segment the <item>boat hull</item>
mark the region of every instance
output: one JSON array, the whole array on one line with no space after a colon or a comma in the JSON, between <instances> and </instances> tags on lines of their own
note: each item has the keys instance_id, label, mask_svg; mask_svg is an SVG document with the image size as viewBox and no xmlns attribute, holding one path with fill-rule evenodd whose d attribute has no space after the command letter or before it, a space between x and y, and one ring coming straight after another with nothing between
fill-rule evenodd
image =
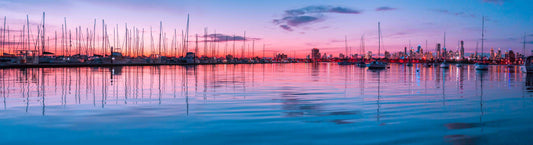
<instances>
[{"instance_id":1,"label":"boat hull","mask_svg":"<svg viewBox=\"0 0 533 145\"><path fill-rule=\"evenodd\" d=\"M370 69L385 69L386 67L386 65L384 64L369 64L366 66Z\"/></svg>"}]
</instances>

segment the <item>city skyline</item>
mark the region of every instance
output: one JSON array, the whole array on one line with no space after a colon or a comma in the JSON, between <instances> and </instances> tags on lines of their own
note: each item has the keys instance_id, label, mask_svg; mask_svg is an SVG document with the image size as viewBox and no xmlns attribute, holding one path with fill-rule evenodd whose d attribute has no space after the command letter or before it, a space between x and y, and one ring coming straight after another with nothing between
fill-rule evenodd
<instances>
[{"instance_id":1,"label":"city skyline","mask_svg":"<svg viewBox=\"0 0 533 145\"><path fill-rule=\"evenodd\" d=\"M348 45L353 53L361 53L360 46L361 35L365 37L366 51L372 51L377 52L377 21L381 22L383 34L382 51L396 52L401 51L411 43L411 47L415 48L420 44L425 51L434 51L437 43L443 44L443 32L447 35L446 46L448 50L456 51L460 40L465 40L465 53L474 53L477 41L481 40L481 16L487 17L486 28L485 55L490 48L506 50L511 49L522 53L523 36L526 32L527 38L533 40L533 28L527 27L533 24L529 17L533 12L528 10L528 5L532 2L517 0L479 0L462 2L452 2L386 1L369 2L359 1L288 1L263 2L259 1L181 1L177 2L161 0L156 3L141 1L68 1L64 0L56 1L20 1L8 0L0 3L0 12L4 13L7 18L9 29L13 35L20 31L28 14L33 32L42 19L42 12L46 12L47 37L52 38L54 31L61 31L61 25L66 17L69 29L80 26L84 29L92 27L96 18L96 37L102 29L102 18L108 26L108 35L118 25L118 33L123 37L126 22L130 29L134 27L147 31L152 27L154 36L159 34L159 22L163 21L163 31L168 34L166 38L170 40L175 28L179 32L186 28L187 13L190 15L189 52L194 50L194 38L196 34L203 36L205 28L208 28L208 34L214 34L216 29L216 35L240 38L246 33L246 38L255 41L256 56L261 56L260 51L264 43L269 55L278 52L296 56L300 58L306 57L312 48L318 48L323 52L331 54L345 53L345 44L344 37L348 37ZM145 40L145 47L150 48L149 35ZM238 42L236 47L240 50L243 46L242 42ZM219 49L223 50L226 44L220 44ZM245 44L251 48L252 42ZM219 42L226 41L222 39L215 39ZM280 5L269 5L276 2ZM201 50L204 45L199 45ZM527 44L533 43L529 40ZM428 44L426 49L426 39Z\"/></svg>"}]
</instances>

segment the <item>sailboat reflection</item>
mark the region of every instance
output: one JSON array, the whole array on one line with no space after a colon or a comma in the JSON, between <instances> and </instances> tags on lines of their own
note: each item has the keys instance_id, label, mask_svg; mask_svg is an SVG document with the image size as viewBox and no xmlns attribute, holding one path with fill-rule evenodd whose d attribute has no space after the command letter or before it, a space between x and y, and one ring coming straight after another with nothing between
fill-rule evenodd
<instances>
[{"instance_id":1,"label":"sailboat reflection","mask_svg":"<svg viewBox=\"0 0 533 145\"><path fill-rule=\"evenodd\" d=\"M376 118L378 123L380 122L381 114L380 116L381 111L380 113L381 106L380 102L381 96L380 97L381 87L380 89L381 83L381 74L380 76L381 72L379 71L377 71L377 81L378 79L377 93L377 95L378 93L376 102L377 106L377 113ZM381 123L380 125L385 125L385 123Z\"/></svg>"},{"instance_id":2,"label":"sailboat reflection","mask_svg":"<svg viewBox=\"0 0 533 145\"><path fill-rule=\"evenodd\" d=\"M466 129L473 128L479 128L482 133L483 133L485 124L483 120L484 112L483 105L484 101L483 98L484 92L483 88L484 72L482 71L478 71L479 78L475 80L478 80L479 80L480 84L479 86L480 90L479 101L480 114L478 123L466 123L462 122L450 123L445 124L446 128L450 130ZM453 135L448 135L444 136L444 140L445 139L453 144L476 144L480 138L470 136L462 134L457 134ZM477 81L476 81L476 91L478 87Z\"/></svg>"}]
</instances>

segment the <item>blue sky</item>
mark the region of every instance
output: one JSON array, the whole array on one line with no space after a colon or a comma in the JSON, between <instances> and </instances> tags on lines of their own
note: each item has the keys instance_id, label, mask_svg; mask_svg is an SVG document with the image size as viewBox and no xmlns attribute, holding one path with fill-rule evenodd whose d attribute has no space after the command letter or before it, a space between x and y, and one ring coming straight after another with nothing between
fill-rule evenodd
<instances>
[{"instance_id":1,"label":"blue sky","mask_svg":"<svg viewBox=\"0 0 533 145\"><path fill-rule=\"evenodd\" d=\"M176 1L168 0L80 0L76 1L62 0L3 0L0 4L0 13L7 15L9 29L21 29L25 16L29 15L31 22L39 23L43 11L46 11L49 31L59 31L64 17L67 17L67 25L92 28L94 19L97 19L97 34L101 28L101 22L103 18L108 25L108 29L113 29L118 23L119 31L123 31L125 23L130 27L145 28L146 32L152 25L154 35L159 33L159 21L163 21L164 30L169 38L175 28L180 32L185 29L187 13L191 16L190 36L197 34L202 35L206 26L210 34L215 32L226 35L243 35L245 30L247 37L256 38L256 47L266 45L269 52L283 52L292 54L294 50L300 58L310 53L311 48L321 48L321 52L334 53L344 52L344 37L348 36L348 45L355 52L360 52L360 36L365 35L366 50L377 51L377 21L381 22L384 49L392 52L403 50L403 46L408 46L410 41L413 48L420 43L424 48L427 39L429 50L433 51L437 43L443 43L443 32L447 33L446 48L455 50L459 40L465 40L466 52L474 52L477 43L481 38L481 17L486 15L486 52L492 47L504 50L511 49L521 52L522 48L522 35L527 32L529 41L533 43L533 27L531 6L532 2L525 0L452 0L439 1L401 0L332 0L328 1L314 0L294 0L290 1L280 0L267 1L233 0L222 1L210 0L195 1L189 0Z\"/></svg>"}]
</instances>

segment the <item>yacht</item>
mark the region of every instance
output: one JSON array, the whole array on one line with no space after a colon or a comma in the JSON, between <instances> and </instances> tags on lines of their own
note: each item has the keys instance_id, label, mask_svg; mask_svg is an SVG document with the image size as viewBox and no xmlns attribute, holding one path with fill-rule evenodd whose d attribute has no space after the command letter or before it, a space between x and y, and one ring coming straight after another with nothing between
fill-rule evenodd
<instances>
[{"instance_id":1,"label":"yacht","mask_svg":"<svg viewBox=\"0 0 533 145\"><path fill-rule=\"evenodd\" d=\"M355 64L346 60L342 61L337 63L340 65L352 65Z\"/></svg>"},{"instance_id":2,"label":"yacht","mask_svg":"<svg viewBox=\"0 0 533 145\"><path fill-rule=\"evenodd\" d=\"M372 61L371 63L367 64L367 67L370 69L383 69L387 68L387 65L384 63L377 60ZM382 39L381 35L380 22L378 22L378 37L379 41L378 46L378 58L376 59L379 59L379 55L381 54L379 54L381 47L381 39Z\"/></svg>"},{"instance_id":3,"label":"yacht","mask_svg":"<svg viewBox=\"0 0 533 145\"><path fill-rule=\"evenodd\" d=\"M480 63L476 63L475 65L475 69L478 70L488 70L488 65L486 63L482 62ZM484 42L484 17L482 17L482 37L481 41L482 41L481 45L482 49L481 56L482 56L481 59L483 62L483 54L484 44L483 46Z\"/></svg>"},{"instance_id":4,"label":"yacht","mask_svg":"<svg viewBox=\"0 0 533 145\"><path fill-rule=\"evenodd\" d=\"M372 61L371 63L367 64L367 67L370 69L384 69L386 68L386 64L378 61Z\"/></svg>"}]
</instances>

